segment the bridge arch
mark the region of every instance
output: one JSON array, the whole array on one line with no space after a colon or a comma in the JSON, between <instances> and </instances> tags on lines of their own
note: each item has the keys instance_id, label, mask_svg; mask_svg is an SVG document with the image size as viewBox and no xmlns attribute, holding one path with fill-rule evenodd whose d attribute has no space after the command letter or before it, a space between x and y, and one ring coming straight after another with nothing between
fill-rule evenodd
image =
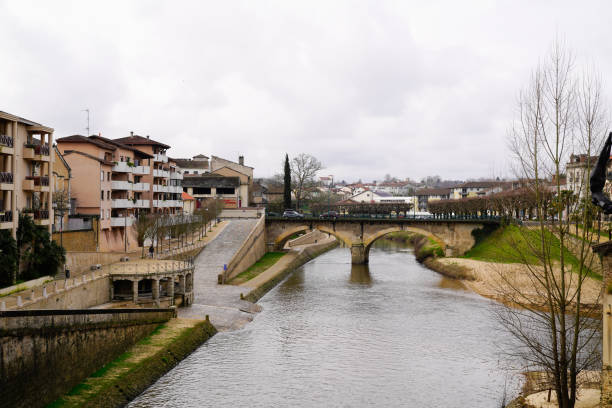
<instances>
[{"instance_id":1,"label":"bridge arch","mask_svg":"<svg viewBox=\"0 0 612 408\"><path fill-rule=\"evenodd\" d=\"M440 238L434 234L429 231L425 229L415 227L405 226L400 227L395 225L394 227L386 228L368 236L364 241L364 251L366 262L369 258L369 252L373 243L377 240L391 233L398 232L410 232L425 236L437 242L446 254L447 244Z\"/></svg>"},{"instance_id":2,"label":"bridge arch","mask_svg":"<svg viewBox=\"0 0 612 408\"><path fill-rule=\"evenodd\" d=\"M344 242L346 246L350 248L353 243L349 236L333 229L325 226L320 225L316 225L312 226L303 224L288 229L283 232L275 239L274 244L274 248L279 250L283 248L285 244L289 239L292 236L297 233L310 231L315 229L320 231L326 233L330 234L334 236L340 241Z\"/></svg>"}]
</instances>

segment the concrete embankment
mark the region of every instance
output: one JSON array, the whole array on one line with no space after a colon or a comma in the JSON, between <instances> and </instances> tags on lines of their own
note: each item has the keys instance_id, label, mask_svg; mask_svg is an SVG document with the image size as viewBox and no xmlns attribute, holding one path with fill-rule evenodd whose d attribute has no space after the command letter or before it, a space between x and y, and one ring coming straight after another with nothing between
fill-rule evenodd
<instances>
[{"instance_id":1,"label":"concrete embankment","mask_svg":"<svg viewBox=\"0 0 612 408\"><path fill-rule=\"evenodd\" d=\"M122 407L141 393L158 379L173 368L181 361L216 333L216 329L208 320L204 321L178 318L158 327L151 335L143 339L122 355L86 379L67 394L53 403L52 407Z\"/></svg>"},{"instance_id":2,"label":"concrete embankment","mask_svg":"<svg viewBox=\"0 0 612 408\"><path fill-rule=\"evenodd\" d=\"M243 294L245 300L255 303L269 291L273 288L297 268L327 251L339 245L338 242L333 236L313 244L296 247L290 252L270 268L251 280L242 284L238 287L249 293Z\"/></svg>"},{"instance_id":3,"label":"concrete embankment","mask_svg":"<svg viewBox=\"0 0 612 408\"><path fill-rule=\"evenodd\" d=\"M175 311L170 309L125 309L121 310L40 310L0 312L0 406L21 407L37 407L44 406L72 388L87 376L121 354L129 347L148 335L158 326L175 316Z\"/></svg>"}]
</instances>

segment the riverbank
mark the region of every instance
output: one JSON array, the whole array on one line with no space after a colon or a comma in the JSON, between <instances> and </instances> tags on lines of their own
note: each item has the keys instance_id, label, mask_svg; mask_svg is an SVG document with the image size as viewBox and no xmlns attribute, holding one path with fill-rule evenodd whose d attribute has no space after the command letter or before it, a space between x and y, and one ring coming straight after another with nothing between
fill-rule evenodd
<instances>
[{"instance_id":1,"label":"riverbank","mask_svg":"<svg viewBox=\"0 0 612 408\"><path fill-rule=\"evenodd\" d=\"M175 318L166 323L161 325L150 335L143 339L120 356L91 375L65 395L48 406L50 407L119 407L125 405L141 393L162 376L169 371L217 332L213 325L207 320L198 320Z\"/></svg>"},{"instance_id":2,"label":"riverbank","mask_svg":"<svg viewBox=\"0 0 612 408\"><path fill-rule=\"evenodd\" d=\"M335 237L331 236L317 243L293 247L293 249L269 268L252 279L239 285L239 287L247 290L246 294L241 294L242 298L250 302L255 303L269 291L296 269L320 255L338 246L339 244Z\"/></svg>"}]
</instances>

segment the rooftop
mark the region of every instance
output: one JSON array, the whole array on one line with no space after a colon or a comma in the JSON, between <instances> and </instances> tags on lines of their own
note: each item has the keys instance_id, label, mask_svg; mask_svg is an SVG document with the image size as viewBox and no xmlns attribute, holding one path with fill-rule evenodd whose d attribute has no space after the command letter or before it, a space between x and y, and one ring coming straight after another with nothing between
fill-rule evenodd
<instances>
[{"instance_id":1,"label":"rooftop","mask_svg":"<svg viewBox=\"0 0 612 408\"><path fill-rule=\"evenodd\" d=\"M239 177L229 177L213 175L205 175L203 176L199 176L185 177L182 182L182 187L236 187L240 186L240 181Z\"/></svg>"},{"instance_id":2,"label":"rooftop","mask_svg":"<svg viewBox=\"0 0 612 408\"><path fill-rule=\"evenodd\" d=\"M170 146L160 142L154 140L147 137L136 135L134 135L132 131L130 136L116 139L113 139L117 142L132 146L145 145L149 145L158 146L169 150Z\"/></svg>"}]
</instances>

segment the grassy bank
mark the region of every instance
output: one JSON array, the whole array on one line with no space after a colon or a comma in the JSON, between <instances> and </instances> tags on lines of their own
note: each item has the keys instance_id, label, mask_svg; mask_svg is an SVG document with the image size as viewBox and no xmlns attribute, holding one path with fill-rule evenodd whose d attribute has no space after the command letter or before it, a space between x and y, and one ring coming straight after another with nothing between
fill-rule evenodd
<instances>
[{"instance_id":1,"label":"grassy bank","mask_svg":"<svg viewBox=\"0 0 612 408\"><path fill-rule=\"evenodd\" d=\"M228 284L237 285L246 282L257 276L272 266L287 254L284 252L268 252L261 257L258 261L243 272L238 275L231 280Z\"/></svg>"},{"instance_id":2,"label":"grassy bank","mask_svg":"<svg viewBox=\"0 0 612 408\"><path fill-rule=\"evenodd\" d=\"M499 228L478 240L473 248L464 254L463 258L489 262L513 264L518 263L536 265L541 264L537 251L541 244L541 230L513 225L508 225ZM544 239L550 249L550 257L553 262L560 262L562 252L567 265L575 269L579 269L580 261L565 247L561 253L560 240L550 232L545 231ZM601 280L601 275L589 271L590 276L595 279Z\"/></svg>"},{"instance_id":3,"label":"grassy bank","mask_svg":"<svg viewBox=\"0 0 612 408\"><path fill-rule=\"evenodd\" d=\"M150 335L143 339L121 356L106 365L79 384L64 396L52 403L47 407L120 407L125 405L133 399L192 352L204 342L215 334L216 330L208 320L202 321L187 319L173 319L165 324L161 325Z\"/></svg>"}]
</instances>

